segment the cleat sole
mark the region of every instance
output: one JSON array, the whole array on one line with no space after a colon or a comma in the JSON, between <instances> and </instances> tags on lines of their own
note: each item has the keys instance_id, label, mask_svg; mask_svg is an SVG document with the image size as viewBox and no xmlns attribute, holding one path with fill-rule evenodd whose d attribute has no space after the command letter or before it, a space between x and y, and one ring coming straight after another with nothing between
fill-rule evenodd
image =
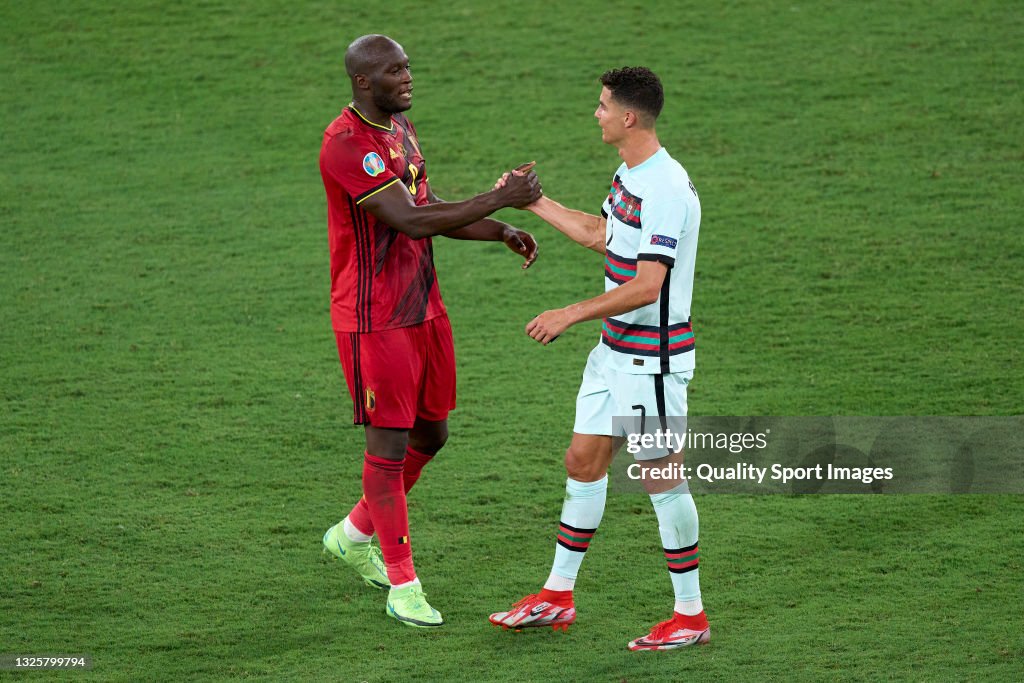
<instances>
[{"instance_id":1,"label":"cleat sole","mask_svg":"<svg viewBox=\"0 0 1024 683\"><path fill-rule=\"evenodd\" d=\"M410 627L426 629L436 628L445 625L443 619L438 623L422 621L408 617L398 615L392 606L388 603L386 611L387 615L395 619L405 625Z\"/></svg>"},{"instance_id":2,"label":"cleat sole","mask_svg":"<svg viewBox=\"0 0 1024 683\"><path fill-rule=\"evenodd\" d=\"M631 643L627 645L628 650L636 652L645 651L666 651L670 650L681 649L698 645L705 645L710 643L710 629L707 629L700 635L696 641L685 643L668 643L670 644L661 643L655 644L639 643L635 645Z\"/></svg>"},{"instance_id":3,"label":"cleat sole","mask_svg":"<svg viewBox=\"0 0 1024 683\"><path fill-rule=\"evenodd\" d=\"M564 606L547 603L529 604L523 609L524 601L534 599L536 596L528 596L514 605L511 611L492 613L488 618L490 623L501 628L506 631L510 629L517 633L529 630L546 629L550 627L553 631L568 631L568 626L574 623L576 619L575 609L572 605Z\"/></svg>"}]
</instances>

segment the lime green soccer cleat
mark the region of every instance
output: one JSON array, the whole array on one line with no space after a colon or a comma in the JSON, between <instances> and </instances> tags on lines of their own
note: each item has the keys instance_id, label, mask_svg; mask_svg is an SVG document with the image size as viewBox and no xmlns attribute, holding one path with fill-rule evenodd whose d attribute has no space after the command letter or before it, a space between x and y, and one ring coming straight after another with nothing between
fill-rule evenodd
<instances>
[{"instance_id":1,"label":"lime green soccer cleat","mask_svg":"<svg viewBox=\"0 0 1024 683\"><path fill-rule=\"evenodd\" d=\"M407 625L420 628L441 626L444 622L441 614L427 603L421 585L416 584L395 590L393 587L390 591L386 608L387 614Z\"/></svg>"},{"instance_id":2,"label":"lime green soccer cleat","mask_svg":"<svg viewBox=\"0 0 1024 683\"><path fill-rule=\"evenodd\" d=\"M328 529L323 538L323 544L326 550L346 563L358 572L366 584L372 587L380 589L391 587L388 578L380 549L372 546L371 542L358 542L350 540L346 535L342 527L342 522Z\"/></svg>"}]
</instances>

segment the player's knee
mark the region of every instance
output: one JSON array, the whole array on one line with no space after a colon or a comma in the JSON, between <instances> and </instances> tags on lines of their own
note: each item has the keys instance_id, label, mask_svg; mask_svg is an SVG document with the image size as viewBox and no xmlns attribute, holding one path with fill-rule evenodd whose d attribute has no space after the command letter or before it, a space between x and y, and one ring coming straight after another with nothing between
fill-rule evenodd
<instances>
[{"instance_id":1,"label":"player's knee","mask_svg":"<svg viewBox=\"0 0 1024 683\"><path fill-rule=\"evenodd\" d=\"M404 456L408 441L408 432L404 430L386 429L367 426L365 432L366 438L367 452L378 457L393 460L401 460Z\"/></svg>"},{"instance_id":2,"label":"player's knee","mask_svg":"<svg viewBox=\"0 0 1024 683\"><path fill-rule=\"evenodd\" d=\"M593 458L571 446L566 450L565 459L565 464L567 475L572 479L582 482L587 482L596 481L606 474L601 470L601 464Z\"/></svg>"},{"instance_id":3,"label":"player's knee","mask_svg":"<svg viewBox=\"0 0 1024 683\"><path fill-rule=\"evenodd\" d=\"M434 455L443 448L448 439L449 433L446 425L435 428L424 434L410 434L409 443L409 447L419 452L429 455Z\"/></svg>"}]
</instances>

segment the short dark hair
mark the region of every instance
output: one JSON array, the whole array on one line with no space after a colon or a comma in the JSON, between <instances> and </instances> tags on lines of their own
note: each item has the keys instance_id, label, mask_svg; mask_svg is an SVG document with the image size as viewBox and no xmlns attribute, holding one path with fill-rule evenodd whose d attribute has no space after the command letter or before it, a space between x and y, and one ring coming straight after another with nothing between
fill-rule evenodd
<instances>
[{"instance_id":1,"label":"short dark hair","mask_svg":"<svg viewBox=\"0 0 1024 683\"><path fill-rule=\"evenodd\" d=\"M664 91L660 80L656 74L646 67L624 67L607 71L600 78L602 85L608 88L613 98L619 103L627 107L634 108L645 114L649 117L648 125L652 125L661 112L664 102Z\"/></svg>"}]
</instances>

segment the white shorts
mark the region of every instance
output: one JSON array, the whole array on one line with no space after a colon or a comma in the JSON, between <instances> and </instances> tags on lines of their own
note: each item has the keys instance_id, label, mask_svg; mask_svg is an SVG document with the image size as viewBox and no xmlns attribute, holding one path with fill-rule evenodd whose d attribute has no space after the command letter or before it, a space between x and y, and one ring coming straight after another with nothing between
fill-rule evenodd
<instances>
[{"instance_id":1,"label":"white shorts","mask_svg":"<svg viewBox=\"0 0 1024 683\"><path fill-rule=\"evenodd\" d=\"M659 416L684 417L687 413L687 386L693 375L693 371L665 374L637 374L621 372L609 369L605 359L608 354L615 353L601 342L589 354L577 400L574 433L626 437L626 431L619 425L613 425L613 417L638 418L655 418Z\"/></svg>"}]
</instances>

